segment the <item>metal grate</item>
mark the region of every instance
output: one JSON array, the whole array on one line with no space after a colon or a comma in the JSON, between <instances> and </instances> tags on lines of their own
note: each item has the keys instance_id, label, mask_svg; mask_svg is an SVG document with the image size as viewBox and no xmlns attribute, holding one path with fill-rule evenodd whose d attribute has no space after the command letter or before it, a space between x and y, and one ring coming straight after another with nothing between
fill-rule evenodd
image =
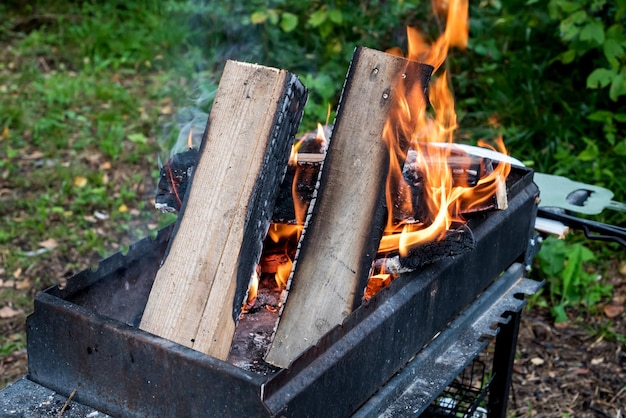
<instances>
[{"instance_id":1,"label":"metal grate","mask_svg":"<svg viewBox=\"0 0 626 418\"><path fill-rule=\"evenodd\" d=\"M486 398L493 377L491 373L487 373L485 363L481 360L475 358L436 399L426 410L423 416L437 418L461 417L466 418L487 418L488 412Z\"/></svg>"}]
</instances>

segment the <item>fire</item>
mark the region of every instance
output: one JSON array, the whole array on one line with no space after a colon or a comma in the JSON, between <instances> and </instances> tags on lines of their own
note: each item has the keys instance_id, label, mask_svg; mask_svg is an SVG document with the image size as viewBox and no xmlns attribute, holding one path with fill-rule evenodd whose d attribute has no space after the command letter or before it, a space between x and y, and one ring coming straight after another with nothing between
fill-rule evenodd
<instances>
[{"instance_id":1,"label":"fire","mask_svg":"<svg viewBox=\"0 0 626 418\"><path fill-rule=\"evenodd\" d=\"M242 309L242 313L246 313L251 309L255 302L257 297L259 284L259 275L257 269L256 269L251 278L248 290L248 294L246 300Z\"/></svg>"},{"instance_id":2,"label":"fire","mask_svg":"<svg viewBox=\"0 0 626 418\"><path fill-rule=\"evenodd\" d=\"M423 219L396 219L395 212L390 209L385 234L380 245L379 252L399 251L401 256L406 256L410 248L422 243L443 239L453 223L464 222L462 213L492 197L497 187L504 181L510 168L508 164L499 163L493 172L480 179L474 187L470 187L467 181L459 180L450 163L457 121L453 96L449 88L448 72L443 71L434 81L430 87L428 99L432 107L432 114L427 111L422 95L423 86L408 87L400 82L395 103L390 113L382 136L390 151L390 169L387 180L387 208L397 208L402 213L414 213L410 187L403 179L403 165L407 156L406 147L416 150L415 166L419 167L423 197L418 203L421 207ZM446 58L450 47L466 48L468 40L468 0L450 0L446 2L433 1L433 10L439 14L447 14L445 32L430 45L418 30L408 27L408 59L432 65L436 75ZM506 152L500 139L498 145L499 151ZM460 172L469 171L460 166ZM398 54L396 50L389 52Z\"/></svg>"},{"instance_id":3,"label":"fire","mask_svg":"<svg viewBox=\"0 0 626 418\"><path fill-rule=\"evenodd\" d=\"M189 131L188 137L187 139L187 143L188 149L192 149L193 147L193 127L191 127Z\"/></svg>"},{"instance_id":4,"label":"fire","mask_svg":"<svg viewBox=\"0 0 626 418\"><path fill-rule=\"evenodd\" d=\"M308 209L308 205L301 197L297 187L303 171L298 164L299 152L305 144L306 141L311 141L307 133L292 146L291 153L288 164L295 170L294 178L291 186L292 198L294 204L295 224L281 223L271 223L267 233L266 244L271 244L273 248L280 247L280 254L275 254L268 256L261 260L262 272L264 264L266 266L271 265L271 267L266 267L264 271L273 273L275 278L276 284L279 289L286 289L293 264L292 256L304 227L305 216ZM312 142L316 144L317 149L325 150L327 142L326 134L323 126L318 124L315 137Z\"/></svg>"}]
</instances>

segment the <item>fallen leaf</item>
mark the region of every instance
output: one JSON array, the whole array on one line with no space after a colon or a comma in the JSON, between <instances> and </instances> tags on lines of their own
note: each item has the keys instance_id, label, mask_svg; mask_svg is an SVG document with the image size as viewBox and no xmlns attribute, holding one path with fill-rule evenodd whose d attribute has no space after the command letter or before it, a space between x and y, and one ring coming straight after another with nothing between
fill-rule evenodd
<instances>
[{"instance_id":1,"label":"fallen leaf","mask_svg":"<svg viewBox=\"0 0 626 418\"><path fill-rule=\"evenodd\" d=\"M128 208L125 204L121 204L118 209L119 212L123 213L128 212Z\"/></svg>"},{"instance_id":2,"label":"fallen leaf","mask_svg":"<svg viewBox=\"0 0 626 418\"><path fill-rule=\"evenodd\" d=\"M530 360L530 361L533 365L538 366L542 365L546 362L541 358L537 357L535 357Z\"/></svg>"},{"instance_id":3,"label":"fallen leaf","mask_svg":"<svg viewBox=\"0 0 626 418\"><path fill-rule=\"evenodd\" d=\"M13 272L13 276L16 280L17 279L21 276L22 272L22 268L18 268Z\"/></svg>"},{"instance_id":4,"label":"fallen leaf","mask_svg":"<svg viewBox=\"0 0 626 418\"><path fill-rule=\"evenodd\" d=\"M32 288L32 284L30 280L28 279L23 279L25 280L18 281L16 284L15 288L18 290L23 290Z\"/></svg>"},{"instance_id":5,"label":"fallen leaf","mask_svg":"<svg viewBox=\"0 0 626 418\"><path fill-rule=\"evenodd\" d=\"M561 330L569 328L570 326L568 322L555 322L554 325L555 328Z\"/></svg>"},{"instance_id":6,"label":"fallen leaf","mask_svg":"<svg viewBox=\"0 0 626 418\"><path fill-rule=\"evenodd\" d=\"M8 126L5 126L3 129L1 134L0 135L0 139L5 139L9 136L10 132Z\"/></svg>"},{"instance_id":7,"label":"fallen leaf","mask_svg":"<svg viewBox=\"0 0 626 418\"><path fill-rule=\"evenodd\" d=\"M51 250L57 247L58 245L58 243L55 239L51 238L47 239L47 240L39 242L39 244L38 245L44 248Z\"/></svg>"},{"instance_id":8,"label":"fallen leaf","mask_svg":"<svg viewBox=\"0 0 626 418\"><path fill-rule=\"evenodd\" d=\"M42 152L38 151L34 151L33 153L24 156L23 159L29 160L33 160L42 158L44 155Z\"/></svg>"},{"instance_id":9,"label":"fallen leaf","mask_svg":"<svg viewBox=\"0 0 626 418\"><path fill-rule=\"evenodd\" d=\"M99 168L102 170L110 170L112 166L111 162L110 161L106 161L106 162L101 163Z\"/></svg>"},{"instance_id":10,"label":"fallen leaf","mask_svg":"<svg viewBox=\"0 0 626 418\"><path fill-rule=\"evenodd\" d=\"M604 358L602 357L598 358L593 358L591 361L591 365L595 366L596 365L601 364L604 360Z\"/></svg>"},{"instance_id":11,"label":"fallen leaf","mask_svg":"<svg viewBox=\"0 0 626 418\"><path fill-rule=\"evenodd\" d=\"M589 369L585 368L579 368L574 371L574 373L577 375L585 375L589 373Z\"/></svg>"},{"instance_id":12,"label":"fallen leaf","mask_svg":"<svg viewBox=\"0 0 626 418\"><path fill-rule=\"evenodd\" d=\"M0 319L6 319L15 317L23 313L23 311L14 309L12 307L8 306L4 306L3 308L0 308Z\"/></svg>"},{"instance_id":13,"label":"fallen leaf","mask_svg":"<svg viewBox=\"0 0 626 418\"><path fill-rule=\"evenodd\" d=\"M171 106L167 105L161 107L160 112L161 114L168 115L173 113L173 110Z\"/></svg>"},{"instance_id":14,"label":"fallen leaf","mask_svg":"<svg viewBox=\"0 0 626 418\"><path fill-rule=\"evenodd\" d=\"M604 308L604 312L607 318L614 318L618 316L623 312L624 312L624 306L622 305L615 305L609 304L611 305L605 305Z\"/></svg>"},{"instance_id":15,"label":"fallen leaf","mask_svg":"<svg viewBox=\"0 0 626 418\"><path fill-rule=\"evenodd\" d=\"M85 186L86 186L87 182L87 178L86 178L82 176L76 176L74 179L74 185L77 187L81 188Z\"/></svg>"},{"instance_id":16,"label":"fallen leaf","mask_svg":"<svg viewBox=\"0 0 626 418\"><path fill-rule=\"evenodd\" d=\"M8 281L4 281L2 286L5 288L13 288L15 284L15 281L13 280L6 280Z\"/></svg>"}]
</instances>

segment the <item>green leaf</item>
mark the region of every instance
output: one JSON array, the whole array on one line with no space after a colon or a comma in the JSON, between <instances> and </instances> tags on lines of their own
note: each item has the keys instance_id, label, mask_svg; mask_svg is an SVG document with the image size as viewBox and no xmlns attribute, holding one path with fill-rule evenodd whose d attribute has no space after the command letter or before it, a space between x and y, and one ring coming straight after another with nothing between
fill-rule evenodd
<instances>
[{"instance_id":1,"label":"green leaf","mask_svg":"<svg viewBox=\"0 0 626 418\"><path fill-rule=\"evenodd\" d=\"M617 75L613 77L609 91L609 96L612 101L617 101L619 97L626 94L626 79L625 75L626 71L626 67L622 67L621 71Z\"/></svg>"},{"instance_id":2,"label":"green leaf","mask_svg":"<svg viewBox=\"0 0 626 418\"><path fill-rule=\"evenodd\" d=\"M317 27L319 26L326 21L328 15L325 9L319 9L312 13L310 17L309 16L308 24L313 27Z\"/></svg>"},{"instance_id":3,"label":"green leaf","mask_svg":"<svg viewBox=\"0 0 626 418\"><path fill-rule=\"evenodd\" d=\"M613 68L618 67L620 62L619 59L624 57L624 49L620 42L612 38L605 39L603 46L603 51L605 56Z\"/></svg>"},{"instance_id":4,"label":"green leaf","mask_svg":"<svg viewBox=\"0 0 626 418\"><path fill-rule=\"evenodd\" d=\"M617 155L622 156L626 156L626 139L623 140L613 147L613 152Z\"/></svg>"},{"instance_id":5,"label":"green leaf","mask_svg":"<svg viewBox=\"0 0 626 418\"><path fill-rule=\"evenodd\" d=\"M269 9L268 12L268 19L271 24L274 25L278 24L279 20L279 15L276 9Z\"/></svg>"},{"instance_id":6,"label":"green leaf","mask_svg":"<svg viewBox=\"0 0 626 418\"><path fill-rule=\"evenodd\" d=\"M145 144L148 142L148 139L144 134L140 133L134 133L136 134L132 134L128 135L128 139L132 142L134 143Z\"/></svg>"},{"instance_id":7,"label":"green leaf","mask_svg":"<svg viewBox=\"0 0 626 418\"><path fill-rule=\"evenodd\" d=\"M550 235L544 242L537 257L540 263L541 269L544 273L550 277L557 277L564 267L566 250L564 241L558 239Z\"/></svg>"},{"instance_id":8,"label":"green leaf","mask_svg":"<svg viewBox=\"0 0 626 418\"><path fill-rule=\"evenodd\" d=\"M600 122L606 122L611 120L615 116L612 112L604 110L599 110L590 114L587 118L588 120Z\"/></svg>"},{"instance_id":9,"label":"green leaf","mask_svg":"<svg viewBox=\"0 0 626 418\"><path fill-rule=\"evenodd\" d=\"M568 260L565 266L562 277L563 281L562 290L562 295L564 298L568 298L569 291L571 286L575 284L575 282L581 274L582 266L582 245L579 244L571 246L568 256Z\"/></svg>"},{"instance_id":10,"label":"green leaf","mask_svg":"<svg viewBox=\"0 0 626 418\"><path fill-rule=\"evenodd\" d=\"M260 24L264 23L267 19L268 15L267 15L266 11L255 11L250 17L251 23L254 24Z\"/></svg>"},{"instance_id":11,"label":"green leaf","mask_svg":"<svg viewBox=\"0 0 626 418\"><path fill-rule=\"evenodd\" d=\"M581 10L574 13L567 18L561 21L560 27L561 37L565 40L572 40L579 35L581 30L580 25L584 23L588 18L587 12Z\"/></svg>"},{"instance_id":12,"label":"green leaf","mask_svg":"<svg viewBox=\"0 0 626 418\"><path fill-rule=\"evenodd\" d=\"M594 20L586 24L582 29L579 36L581 41L593 41L599 45L603 45L605 38L604 27L602 23Z\"/></svg>"},{"instance_id":13,"label":"green leaf","mask_svg":"<svg viewBox=\"0 0 626 418\"><path fill-rule=\"evenodd\" d=\"M570 49L565 52L561 54L558 58L563 64L568 64L574 61L576 57L576 50L572 49Z\"/></svg>"},{"instance_id":14,"label":"green leaf","mask_svg":"<svg viewBox=\"0 0 626 418\"><path fill-rule=\"evenodd\" d=\"M577 156L578 160L583 161L593 161L597 159L599 155L599 150L598 145L590 140L586 140L587 144L586 148Z\"/></svg>"},{"instance_id":15,"label":"green leaf","mask_svg":"<svg viewBox=\"0 0 626 418\"><path fill-rule=\"evenodd\" d=\"M622 113L617 113L619 114L613 114L613 117L616 121L624 123L626 122L626 114Z\"/></svg>"},{"instance_id":16,"label":"green leaf","mask_svg":"<svg viewBox=\"0 0 626 418\"><path fill-rule=\"evenodd\" d=\"M297 27L298 23L298 19L297 15L287 12L285 12L282 14L280 26L283 31L288 33L292 31Z\"/></svg>"},{"instance_id":17,"label":"green leaf","mask_svg":"<svg viewBox=\"0 0 626 418\"><path fill-rule=\"evenodd\" d=\"M341 10L337 9L332 9L328 11L328 16L331 21L336 24L341 24L343 21L343 16Z\"/></svg>"},{"instance_id":18,"label":"green leaf","mask_svg":"<svg viewBox=\"0 0 626 418\"><path fill-rule=\"evenodd\" d=\"M559 323L566 322L567 322L567 313L566 315L564 304L561 303L552 307L552 313L555 318L555 322Z\"/></svg>"},{"instance_id":19,"label":"green leaf","mask_svg":"<svg viewBox=\"0 0 626 418\"><path fill-rule=\"evenodd\" d=\"M599 88L603 88L609 85L613 80L616 75L617 71L614 69L597 68L587 77L587 88L594 89Z\"/></svg>"},{"instance_id":20,"label":"green leaf","mask_svg":"<svg viewBox=\"0 0 626 418\"><path fill-rule=\"evenodd\" d=\"M624 42L624 37L623 28L624 28L622 24L616 23L611 26L607 29L606 30L606 38L609 39L613 39L618 42L620 43Z\"/></svg>"}]
</instances>

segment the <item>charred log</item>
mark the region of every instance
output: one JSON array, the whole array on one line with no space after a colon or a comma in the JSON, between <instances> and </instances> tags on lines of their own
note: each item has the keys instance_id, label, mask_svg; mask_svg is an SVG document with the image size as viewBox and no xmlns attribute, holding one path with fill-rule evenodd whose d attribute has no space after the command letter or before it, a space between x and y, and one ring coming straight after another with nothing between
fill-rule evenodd
<instances>
[{"instance_id":1,"label":"charred log","mask_svg":"<svg viewBox=\"0 0 626 418\"><path fill-rule=\"evenodd\" d=\"M161 167L158 185L158 190L155 199L155 208L163 212L168 212L179 213L184 196L188 187L189 180L199 160L199 154L198 150L192 148L184 152L175 154Z\"/></svg>"},{"instance_id":2,"label":"charred log","mask_svg":"<svg viewBox=\"0 0 626 418\"><path fill-rule=\"evenodd\" d=\"M422 266L436 262L446 258L466 253L475 248L475 241L474 236L471 230L465 223L456 228L448 230L443 239L422 244L411 248L406 256L401 256L397 254L392 254L387 257L376 260L374 264L374 273L400 274L410 272L415 270Z\"/></svg>"}]
</instances>

